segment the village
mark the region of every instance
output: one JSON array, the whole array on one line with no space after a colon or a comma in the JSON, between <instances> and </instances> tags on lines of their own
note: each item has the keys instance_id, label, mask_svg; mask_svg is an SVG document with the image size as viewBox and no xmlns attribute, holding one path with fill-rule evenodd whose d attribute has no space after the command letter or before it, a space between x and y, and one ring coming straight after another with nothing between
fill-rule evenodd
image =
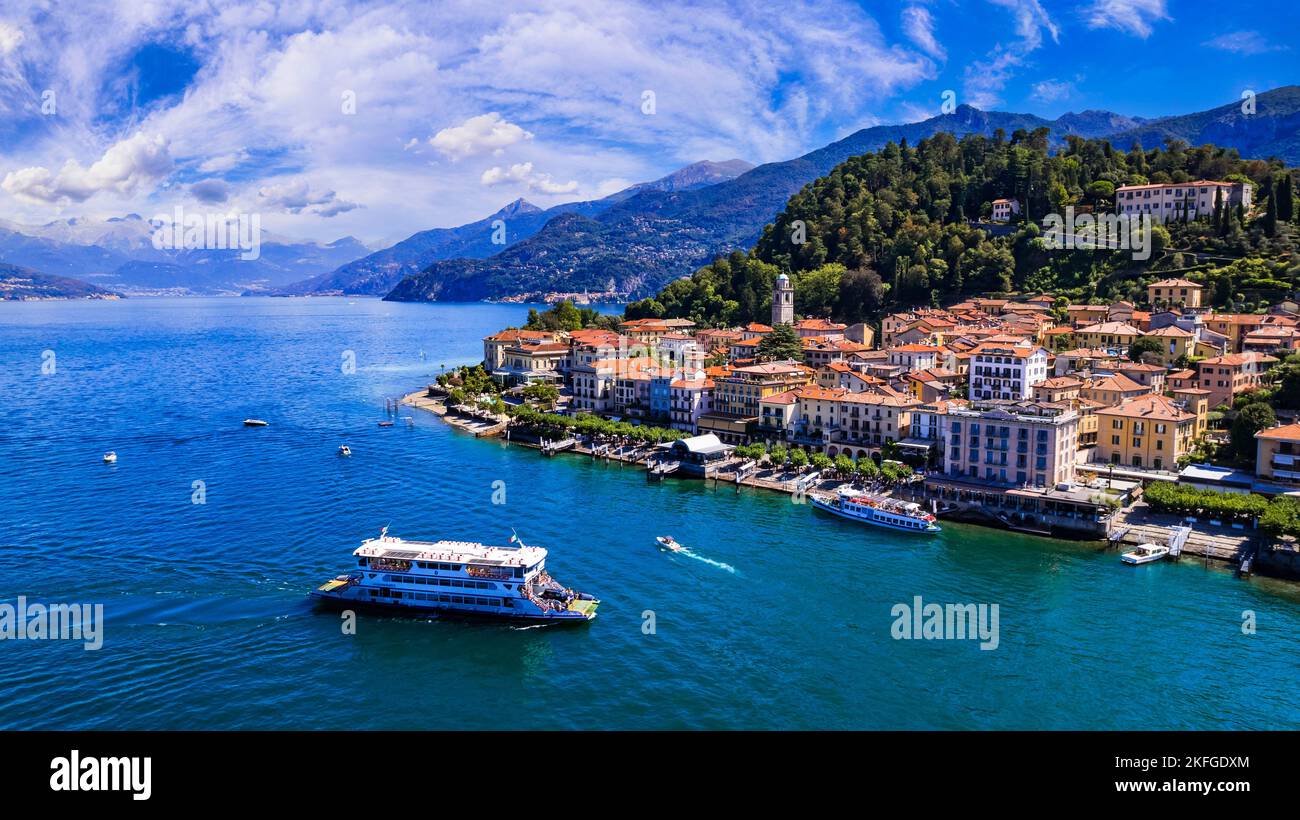
<instances>
[{"instance_id":1,"label":"village","mask_svg":"<svg viewBox=\"0 0 1300 820\"><path fill-rule=\"evenodd\" d=\"M1271 411L1234 462L1211 456L1233 450L1233 422L1244 403L1267 400L1276 367L1300 347L1300 305L1284 301L1258 313L1215 313L1208 308L1203 284L1171 277L1148 284L1146 303L1074 304L1048 293L1016 298L975 298L943 308L921 307L885 316L878 326L796 317L794 284L782 273L772 286L771 321L730 328L699 328L689 319L645 318L574 330L508 329L484 338L482 369L499 395L465 397L446 373L424 398L455 423L481 434L507 434L541 447L611 455L610 425L641 432L633 458L656 478L675 473L800 493L830 478L880 483L883 468L892 492L945 516L1042 535L1128 542L1177 540L1190 551L1287 576L1300 573L1300 563L1287 526L1260 531L1261 502L1300 495L1300 423ZM994 220L1010 219L1017 202L995 201Z\"/></svg>"}]
</instances>

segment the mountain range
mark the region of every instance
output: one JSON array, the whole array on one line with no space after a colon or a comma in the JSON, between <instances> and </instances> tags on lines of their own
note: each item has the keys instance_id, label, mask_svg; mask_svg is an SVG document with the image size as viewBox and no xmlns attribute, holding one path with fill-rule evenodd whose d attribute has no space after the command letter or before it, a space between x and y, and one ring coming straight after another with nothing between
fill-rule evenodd
<instances>
[{"instance_id":1,"label":"mountain range","mask_svg":"<svg viewBox=\"0 0 1300 820\"><path fill-rule=\"evenodd\" d=\"M369 248L351 236L326 244L289 239L263 230L259 259L241 260L239 250L159 250L152 245L153 225L135 213L102 221L69 218L36 226L0 221L0 263L20 266L50 276L81 280L93 286L126 294L161 293L184 295L230 294L270 291L311 276L321 275L370 252Z\"/></svg>"},{"instance_id":2,"label":"mountain range","mask_svg":"<svg viewBox=\"0 0 1300 820\"><path fill-rule=\"evenodd\" d=\"M0 262L0 300L16 300L20 301L50 299L85 298L113 299L118 298L118 294L78 280L45 274L23 267Z\"/></svg>"},{"instance_id":3,"label":"mountain range","mask_svg":"<svg viewBox=\"0 0 1300 820\"><path fill-rule=\"evenodd\" d=\"M437 228L417 233L391 247L366 256L329 273L282 289L282 293L289 295L338 293L383 296L406 277L418 274L435 261L460 258L484 259L535 235L553 219L565 215L592 217L643 192L670 192L689 191L732 179L754 167L739 158L723 162L703 161L694 163L655 181L637 184L598 200L562 204L544 210L522 199L516 200L490 216L455 228ZM498 221L505 227L501 233L493 229Z\"/></svg>"},{"instance_id":4,"label":"mountain range","mask_svg":"<svg viewBox=\"0 0 1300 820\"><path fill-rule=\"evenodd\" d=\"M1247 113L1238 102L1195 114L1147 120L1101 111L1071 112L1051 121L1034 115L983 111L967 105L918 123L870 127L791 161L764 164L730 180L685 191L643 190L595 214L568 212L557 214L536 233L489 257L469 257L431 261L420 274L402 279L386 298L395 301L531 299L566 293L610 293L614 299L630 299L653 293L668 281L687 274L719 255L751 246L791 195L851 156L877 150L889 142L916 141L944 130L959 136L1047 128L1052 142L1060 144L1070 133L1087 138L1107 138L1124 150L1137 141L1145 148L1158 147L1168 137L1238 148L1244 156L1262 158L1277 156L1292 164L1300 164L1300 87L1290 86L1257 95L1254 113Z\"/></svg>"}]
</instances>

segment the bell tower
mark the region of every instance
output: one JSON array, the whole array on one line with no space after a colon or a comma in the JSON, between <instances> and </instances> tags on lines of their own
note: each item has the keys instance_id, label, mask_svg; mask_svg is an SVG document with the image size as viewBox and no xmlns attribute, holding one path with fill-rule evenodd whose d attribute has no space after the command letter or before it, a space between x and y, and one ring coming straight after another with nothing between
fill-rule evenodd
<instances>
[{"instance_id":1,"label":"bell tower","mask_svg":"<svg viewBox=\"0 0 1300 820\"><path fill-rule=\"evenodd\" d=\"M794 289L792 283L787 275L783 273L777 277L774 285L772 305L772 318L771 323L774 327L779 324L794 324L794 310L793 303Z\"/></svg>"}]
</instances>

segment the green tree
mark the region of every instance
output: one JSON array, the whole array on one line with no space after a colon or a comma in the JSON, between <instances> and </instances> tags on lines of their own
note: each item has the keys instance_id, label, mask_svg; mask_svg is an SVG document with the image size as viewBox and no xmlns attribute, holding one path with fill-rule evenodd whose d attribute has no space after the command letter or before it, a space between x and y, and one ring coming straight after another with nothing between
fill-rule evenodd
<instances>
[{"instance_id":1,"label":"green tree","mask_svg":"<svg viewBox=\"0 0 1300 820\"><path fill-rule=\"evenodd\" d=\"M523 398L538 405L545 410L553 409L559 396L559 390L554 385L542 382L535 382L528 385L521 391Z\"/></svg>"},{"instance_id":2,"label":"green tree","mask_svg":"<svg viewBox=\"0 0 1300 820\"><path fill-rule=\"evenodd\" d=\"M791 325L785 324L778 324L760 340L756 350L757 361L763 362L793 360L798 361L803 361L803 346L801 338Z\"/></svg>"},{"instance_id":3,"label":"green tree","mask_svg":"<svg viewBox=\"0 0 1300 820\"><path fill-rule=\"evenodd\" d=\"M1276 425L1276 416L1269 404L1257 403L1248 405L1239 411L1232 424L1230 438L1233 451L1238 459L1254 459L1256 451L1255 433Z\"/></svg>"},{"instance_id":4,"label":"green tree","mask_svg":"<svg viewBox=\"0 0 1300 820\"><path fill-rule=\"evenodd\" d=\"M1129 347L1128 354L1131 361L1138 362L1143 362L1150 358L1158 358L1165 348L1159 338L1147 336L1137 338Z\"/></svg>"}]
</instances>

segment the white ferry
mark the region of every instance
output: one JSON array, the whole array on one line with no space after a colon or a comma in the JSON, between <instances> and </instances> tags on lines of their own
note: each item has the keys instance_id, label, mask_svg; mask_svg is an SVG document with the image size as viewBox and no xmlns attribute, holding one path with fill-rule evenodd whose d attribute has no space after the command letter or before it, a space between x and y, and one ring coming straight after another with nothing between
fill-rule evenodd
<instances>
[{"instance_id":1,"label":"white ferry","mask_svg":"<svg viewBox=\"0 0 1300 820\"><path fill-rule=\"evenodd\" d=\"M924 511L918 504L880 496L875 496L854 491L843 490L831 496L810 495L810 499L813 506L842 517L886 528L916 533L937 533L942 530L936 523L933 515Z\"/></svg>"},{"instance_id":2,"label":"white ferry","mask_svg":"<svg viewBox=\"0 0 1300 820\"><path fill-rule=\"evenodd\" d=\"M385 527L378 538L367 539L354 552L357 569L339 576L314 590L312 595L322 601L349 606L365 606L422 612L481 616L548 623L593 620L600 601L589 594L576 592L557 583L545 569L546 549L526 545L512 534L509 547L457 541L417 541L388 536Z\"/></svg>"}]
</instances>

